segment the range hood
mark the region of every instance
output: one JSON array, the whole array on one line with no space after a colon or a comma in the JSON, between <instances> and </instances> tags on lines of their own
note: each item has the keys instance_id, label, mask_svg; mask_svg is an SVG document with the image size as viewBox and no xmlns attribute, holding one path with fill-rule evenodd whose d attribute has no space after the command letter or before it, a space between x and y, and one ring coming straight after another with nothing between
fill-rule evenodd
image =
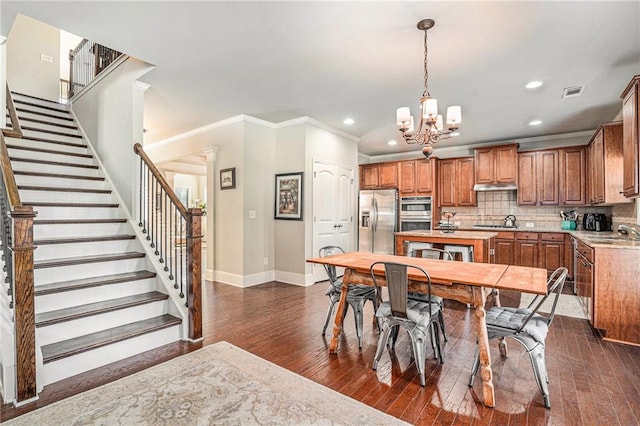
<instances>
[{"instance_id":1,"label":"range hood","mask_svg":"<svg viewBox=\"0 0 640 426\"><path fill-rule=\"evenodd\" d=\"M473 188L474 191L498 191L517 190L517 183L497 183L495 184L475 184Z\"/></svg>"}]
</instances>

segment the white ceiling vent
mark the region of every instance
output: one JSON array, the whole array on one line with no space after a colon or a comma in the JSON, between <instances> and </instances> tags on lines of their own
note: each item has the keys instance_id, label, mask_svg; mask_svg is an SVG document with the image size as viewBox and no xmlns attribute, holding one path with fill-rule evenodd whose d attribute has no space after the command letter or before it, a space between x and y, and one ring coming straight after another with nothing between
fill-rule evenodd
<instances>
[{"instance_id":1,"label":"white ceiling vent","mask_svg":"<svg viewBox=\"0 0 640 426\"><path fill-rule=\"evenodd\" d=\"M581 95L584 88L584 85L579 85L581 86L576 86L564 88L562 98L568 98L572 97L579 96Z\"/></svg>"}]
</instances>

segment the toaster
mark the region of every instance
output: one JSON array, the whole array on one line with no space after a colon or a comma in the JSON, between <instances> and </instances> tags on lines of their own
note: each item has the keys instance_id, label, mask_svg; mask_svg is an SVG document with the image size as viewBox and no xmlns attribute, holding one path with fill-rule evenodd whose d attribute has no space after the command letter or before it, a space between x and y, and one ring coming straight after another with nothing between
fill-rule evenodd
<instances>
[{"instance_id":1,"label":"toaster","mask_svg":"<svg viewBox=\"0 0 640 426\"><path fill-rule=\"evenodd\" d=\"M586 213L583 217L583 230L588 231L598 231L596 232L605 231L610 231L610 225L607 217L605 214L593 213Z\"/></svg>"}]
</instances>

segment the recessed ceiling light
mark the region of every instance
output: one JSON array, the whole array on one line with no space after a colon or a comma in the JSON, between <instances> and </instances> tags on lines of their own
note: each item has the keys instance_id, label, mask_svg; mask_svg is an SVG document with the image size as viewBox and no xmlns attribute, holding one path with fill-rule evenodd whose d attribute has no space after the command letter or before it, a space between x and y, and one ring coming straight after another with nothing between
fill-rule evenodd
<instances>
[{"instance_id":1,"label":"recessed ceiling light","mask_svg":"<svg viewBox=\"0 0 640 426\"><path fill-rule=\"evenodd\" d=\"M398 143L394 140L390 140L386 143L389 145L395 145Z\"/></svg>"},{"instance_id":2,"label":"recessed ceiling light","mask_svg":"<svg viewBox=\"0 0 640 426\"><path fill-rule=\"evenodd\" d=\"M537 88L543 85L543 82L539 81L530 81L525 87L528 89L532 89Z\"/></svg>"},{"instance_id":3,"label":"recessed ceiling light","mask_svg":"<svg viewBox=\"0 0 640 426\"><path fill-rule=\"evenodd\" d=\"M347 125L351 125L354 124L354 120L351 118L347 118L342 122Z\"/></svg>"},{"instance_id":4,"label":"recessed ceiling light","mask_svg":"<svg viewBox=\"0 0 640 426\"><path fill-rule=\"evenodd\" d=\"M542 124L542 121L540 120L534 120L528 123L530 124L528 125L533 126L537 126Z\"/></svg>"}]
</instances>

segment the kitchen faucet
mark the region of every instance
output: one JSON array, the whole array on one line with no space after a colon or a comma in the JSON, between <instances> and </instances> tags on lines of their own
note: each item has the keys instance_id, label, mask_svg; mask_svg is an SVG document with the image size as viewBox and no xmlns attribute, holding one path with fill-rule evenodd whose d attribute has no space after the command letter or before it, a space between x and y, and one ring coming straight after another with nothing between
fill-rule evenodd
<instances>
[{"instance_id":1,"label":"kitchen faucet","mask_svg":"<svg viewBox=\"0 0 640 426\"><path fill-rule=\"evenodd\" d=\"M640 240L640 231L636 229L633 227L626 225L622 224L618 226L618 234L620 235L624 235L628 238L635 240Z\"/></svg>"}]
</instances>

